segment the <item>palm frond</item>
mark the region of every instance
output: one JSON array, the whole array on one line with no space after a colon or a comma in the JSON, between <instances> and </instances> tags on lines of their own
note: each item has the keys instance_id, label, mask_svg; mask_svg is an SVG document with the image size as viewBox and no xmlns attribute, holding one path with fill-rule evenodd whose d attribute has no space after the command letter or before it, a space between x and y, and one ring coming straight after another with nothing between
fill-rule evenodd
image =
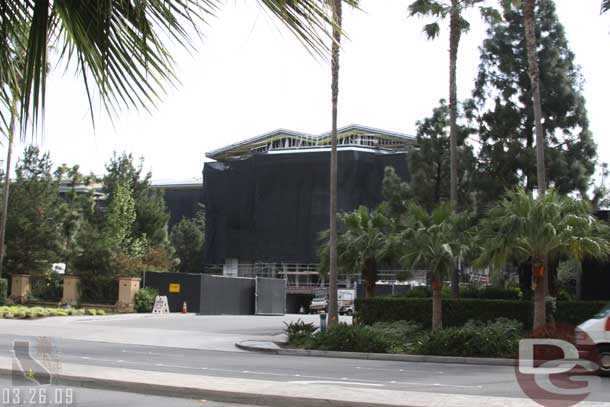
<instances>
[{"instance_id":1,"label":"palm frond","mask_svg":"<svg viewBox=\"0 0 610 407\"><path fill-rule=\"evenodd\" d=\"M610 0L603 0L601 6L601 12L602 14L610 10Z\"/></svg>"},{"instance_id":2,"label":"palm frond","mask_svg":"<svg viewBox=\"0 0 610 407\"><path fill-rule=\"evenodd\" d=\"M14 21L23 20L28 28L21 109L22 136L31 123L39 123L45 109L46 78L49 60L48 51L50 43L58 50L60 62L75 68L83 82L91 111L95 98L99 98L111 118L122 109L150 109L158 103L168 87L180 82L175 74L171 44L175 43L185 48L192 48L194 36L200 36L199 28L211 18L222 4L222 0L103 0L93 1L71 0L4 0L0 5L0 29L11 27ZM260 4L290 30L310 51L319 55L326 55L334 26L327 0L259 0ZM342 0L347 4L357 7L358 0ZM0 43L0 58L7 47ZM2 72L7 72L4 58Z\"/></svg>"}]
</instances>

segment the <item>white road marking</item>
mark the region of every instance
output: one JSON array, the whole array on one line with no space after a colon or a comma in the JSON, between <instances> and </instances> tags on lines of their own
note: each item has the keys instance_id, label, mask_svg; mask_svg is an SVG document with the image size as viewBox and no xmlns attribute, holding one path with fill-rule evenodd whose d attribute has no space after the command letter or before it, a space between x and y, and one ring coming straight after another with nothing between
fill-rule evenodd
<instances>
[{"instance_id":1,"label":"white road marking","mask_svg":"<svg viewBox=\"0 0 610 407\"><path fill-rule=\"evenodd\" d=\"M177 357L185 357L185 355L179 354L159 353L152 352L136 351L122 350L122 353L134 354L138 354L154 356L158 356Z\"/></svg>"},{"instance_id":2,"label":"white road marking","mask_svg":"<svg viewBox=\"0 0 610 407\"><path fill-rule=\"evenodd\" d=\"M354 382L336 381L292 381L288 383L295 384L342 384L353 385L366 386L381 387L385 386L383 384L367 383Z\"/></svg>"},{"instance_id":3,"label":"white road marking","mask_svg":"<svg viewBox=\"0 0 610 407\"><path fill-rule=\"evenodd\" d=\"M423 370L409 369L398 369L378 368L374 368L366 367L356 366L353 368L361 370L384 371L393 372L410 372L419 373L421 372L435 374L445 374L445 372L435 371L437 372L431 372Z\"/></svg>"},{"instance_id":4,"label":"white road marking","mask_svg":"<svg viewBox=\"0 0 610 407\"><path fill-rule=\"evenodd\" d=\"M383 387L386 383L396 385L418 386L425 387L441 387L467 389L483 389L481 385L472 386L466 385L456 385L437 383L407 382L395 381L383 382L385 381L362 379L352 379L345 377L338 378L334 377L315 376L295 374L291 376L313 379L309 381L293 381L288 383L315 384L338 384L361 385ZM135 364L171 368L193 370L203 370L227 373L235 373L255 375L287 377L287 373L278 373L254 371L246 371L207 367L186 366L180 365L174 365L159 363L153 364L144 362L106 359L83 356L81 359L112 363Z\"/></svg>"}]
</instances>

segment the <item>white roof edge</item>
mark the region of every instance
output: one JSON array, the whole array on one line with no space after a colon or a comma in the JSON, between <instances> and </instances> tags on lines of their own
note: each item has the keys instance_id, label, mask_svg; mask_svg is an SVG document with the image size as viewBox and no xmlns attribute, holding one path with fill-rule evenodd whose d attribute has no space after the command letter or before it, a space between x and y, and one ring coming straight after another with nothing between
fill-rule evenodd
<instances>
[{"instance_id":1,"label":"white roof edge","mask_svg":"<svg viewBox=\"0 0 610 407\"><path fill-rule=\"evenodd\" d=\"M241 145L254 142L280 134L291 135L297 137L304 137L319 140L331 135L331 131L316 135L289 130L280 128L260 135L213 150L205 154L206 157L211 158L216 155ZM411 141L415 141L416 137L403 133L385 130L367 126L355 124L351 124L337 129L337 133L347 132L353 130L362 130L371 132L400 138Z\"/></svg>"}]
</instances>

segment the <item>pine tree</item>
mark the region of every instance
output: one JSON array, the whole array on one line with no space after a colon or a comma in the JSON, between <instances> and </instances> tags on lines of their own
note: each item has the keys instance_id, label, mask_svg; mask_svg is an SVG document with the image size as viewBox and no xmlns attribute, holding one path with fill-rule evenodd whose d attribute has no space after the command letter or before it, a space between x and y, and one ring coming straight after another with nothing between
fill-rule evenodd
<instances>
[{"instance_id":1,"label":"pine tree","mask_svg":"<svg viewBox=\"0 0 610 407\"><path fill-rule=\"evenodd\" d=\"M478 129L481 142L479 175L475 179L483 201L490 202L498 198L508 189L520 185L531 191L537 185L534 116L522 9L506 2L503 9L503 19L488 19L488 36L481 48L481 60L472 100L466 102L468 114ZM564 30L556 15L554 2L550 0L539 0L536 9L536 35L538 42L538 58L540 73L542 111L544 122L545 153L547 184L562 194L576 191L585 196L590 184L590 178L595 169L596 147L589 126L582 89L582 76L567 42Z\"/></svg>"},{"instance_id":2,"label":"pine tree","mask_svg":"<svg viewBox=\"0 0 610 407\"><path fill-rule=\"evenodd\" d=\"M51 170L52 164L49 153L41 153L37 147L31 146L25 149L23 156L18 162L16 168L16 179L11 188L11 193L9 200L6 232L7 260L6 268L9 273L31 273L38 274L50 271L52 263L60 260L64 248L63 235L63 215L65 211L65 204L59 197L59 184L58 179L54 178Z\"/></svg>"},{"instance_id":3,"label":"pine tree","mask_svg":"<svg viewBox=\"0 0 610 407\"><path fill-rule=\"evenodd\" d=\"M441 99L440 106L434 109L431 117L417 122L417 147L410 153L408 162L411 179L410 186L414 199L428 210L432 210L441 203L450 200L449 188L450 158L449 150L450 140L449 134L450 122L450 110L445 101ZM472 197L469 189L475 169L475 160L472 147L465 143L466 138L469 134L470 130L463 126L458 125L456 129L457 139L457 157L460 163L458 174L458 199L462 206L472 206Z\"/></svg>"}]
</instances>

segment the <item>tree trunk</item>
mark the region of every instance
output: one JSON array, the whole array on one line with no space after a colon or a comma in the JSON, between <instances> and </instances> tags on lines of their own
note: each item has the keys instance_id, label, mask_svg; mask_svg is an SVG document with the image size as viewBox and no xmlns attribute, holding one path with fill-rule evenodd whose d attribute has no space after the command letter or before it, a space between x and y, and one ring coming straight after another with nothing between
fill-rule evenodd
<instances>
[{"instance_id":1,"label":"tree trunk","mask_svg":"<svg viewBox=\"0 0 610 407\"><path fill-rule=\"evenodd\" d=\"M337 159L337 116L339 84L339 56L341 36L342 12L342 0L334 0L332 5L333 23L334 21L331 66L332 82L331 86L332 94L332 120L331 143L330 176L330 228L329 250L330 254L329 275L329 285L328 326L331 327L338 323L337 280L337 174L338 170Z\"/></svg>"},{"instance_id":2,"label":"tree trunk","mask_svg":"<svg viewBox=\"0 0 610 407\"><path fill-rule=\"evenodd\" d=\"M545 280L544 276L546 272L543 259L532 260L532 287L534 291L534 310L533 331L535 332L546 324L546 315L545 292Z\"/></svg>"},{"instance_id":3,"label":"tree trunk","mask_svg":"<svg viewBox=\"0 0 610 407\"><path fill-rule=\"evenodd\" d=\"M538 192L540 196L544 195L546 188L545 162L544 151L544 134L542 124L542 111L540 89L540 75L537 57L537 46L535 18L535 0L523 0L524 22L528 59L529 71L532 92L536 139L536 156Z\"/></svg>"},{"instance_id":4,"label":"tree trunk","mask_svg":"<svg viewBox=\"0 0 610 407\"><path fill-rule=\"evenodd\" d=\"M6 253L6 248L5 239L8 210L8 204L10 184L10 172L12 156L12 152L14 139L15 124L17 112L17 99L15 96L12 101L11 112L11 116L9 125L8 146L6 164L6 171L4 180L2 200L2 209L0 223L0 277L2 277L4 260Z\"/></svg>"},{"instance_id":5,"label":"tree trunk","mask_svg":"<svg viewBox=\"0 0 610 407\"><path fill-rule=\"evenodd\" d=\"M434 331L442 328L442 301L441 296L442 282L438 277L434 276L432 278L432 289L433 293L432 304L433 308L432 325L432 330Z\"/></svg>"},{"instance_id":6,"label":"tree trunk","mask_svg":"<svg viewBox=\"0 0 610 407\"><path fill-rule=\"evenodd\" d=\"M369 258L365 260L365 269L363 274L365 282L365 299L373 298L375 295L377 276L377 267L375 259Z\"/></svg>"},{"instance_id":7,"label":"tree trunk","mask_svg":"<svg viewBox=\"0 0 610 407\"><path fill-rule=\"evenodd\" d=\"M449 94L450 124L450 201L453 208L457 211L458 203L458 172L457 149L457 61L459 44L461 33L460 21L459 0L451 0L450 30L450 77L449 81L450 85ZM459 271L456 266L452 273L452 297L459 298Z\"/></svg>"}]
</instances>

